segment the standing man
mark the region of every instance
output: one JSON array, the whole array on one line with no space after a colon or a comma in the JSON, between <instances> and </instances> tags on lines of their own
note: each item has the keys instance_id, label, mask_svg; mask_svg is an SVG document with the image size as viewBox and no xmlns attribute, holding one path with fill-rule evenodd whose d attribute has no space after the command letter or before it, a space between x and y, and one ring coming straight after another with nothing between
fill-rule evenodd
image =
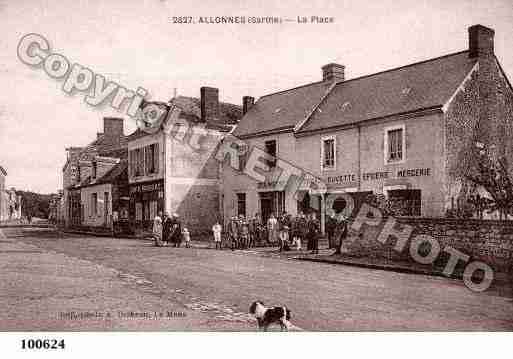
<instances>
[{"instance_id":1,"label":"standing man","mask_svg":"<svg viewBox=\"0 0 513 359\"><path fill-rule=\"evenodd\" d=\"M232 251L237 247L238 237L238 232L237 217L233 215L229 223L229 228L228 228L230 240L231 242L231 247Z\"/></svg>"},{"instance_id":2,"label":"standing man","mask_svg":"<svg viewBox=\"0 0 513 359\"><path fill-rule=\"evenodd\" d=\"M249 240L248 247L250 248L254 246L256 231L256 214L254 217L249 219L248 221L249 235Z\"/></svg>"},{"instance_id":3,"label":"standing man","mask_svg":"<svg viewBox=\"0 0 513 359\"><path fill-rule=\"evenodd\" d=\"M315 212L311 212L310 219L308 223L308 237L309 243L311 243L312 254L317 254L319 253L318 248L318 239L320 232L320 224L318 220L317 221Z\"/></svg>"},{"instance_id":4,"label":"standing man","mask_svg":"<svg viewBox=\"0 0 513 359\"><path fill-rule=\"evenodd\" d=\"M165 246L169 246L170 237L171 223L172 221L167 211L164 215L163 220L163 232L162 237L163 243Z\"/></svg>"},{"instance_id":5,"label":"standing man","mask_svg":"<svg viewBox=\"0 0 513 359\"><path fill-rule=\"evenodd\" d=\"M240 214L239 218L240 230L240 249L245 249L248 247L249 243L249 225L244 216Z\"/></svg>"},{"instance_id":6,"label":"standing man","mask_svg":"<svg viewBox=\"0 0 513 359\"><path fill-rule=\"evenodd\" d=\"M335 248L336 244L335 243L335 239L334 234L336 227L337 224L335 219L331 215L327 215L326 218L326 235L327 233L329 247L330 249Z\"/></svg>"}]
</instances>

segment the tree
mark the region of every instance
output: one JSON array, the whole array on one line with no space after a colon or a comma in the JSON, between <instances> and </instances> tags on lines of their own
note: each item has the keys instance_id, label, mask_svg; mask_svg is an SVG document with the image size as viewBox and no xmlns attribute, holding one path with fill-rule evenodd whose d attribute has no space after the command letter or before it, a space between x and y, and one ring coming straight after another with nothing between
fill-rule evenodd
<instances>
[{"instance_id":1,"label":"tree","mask_svg":"<svg viewBox=\"0 0 513 359\"><path fill-rule=\"evenodd\" d=\"M483 200L477 195L478 202L477 203L479 210L486 210L490 213L498 211L500 219L507 219L509 215L513 215L513 181L508 171L508 162L506 156L502 155L495 155L491 152L495 149L493 146L488 147L481 143L477 142L475 147L478 149L473 170L469 171L465 173L465 178L478 186L482 187L488 192L491 197L491 201Z\"/></svg>"},{"instance_id":2,"label":"tree","mask_svg":"<svg viewBox=\"0 0 513 359\"><path fill-rule=\"evenodd\" d=\"M16 191L17 194L21 196L22 216L27 217L48 218L51 195L43 194L36 193L28 191Z\"/></svg>"}]
</instances>

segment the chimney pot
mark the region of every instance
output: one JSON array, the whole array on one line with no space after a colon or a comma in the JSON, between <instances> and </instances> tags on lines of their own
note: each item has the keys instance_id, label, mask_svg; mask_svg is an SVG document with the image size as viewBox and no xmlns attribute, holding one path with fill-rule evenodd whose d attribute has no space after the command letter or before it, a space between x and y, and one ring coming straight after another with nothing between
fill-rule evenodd
<instances>
[{"instance_id":1,"label":"chimney pot","mask_svg":"<svg viewBox=\"0 0 513 359\"><path fill-rule=\"evenodd\" d=\"M124 135L123 124L123 118L108 117L104 117L104 129L103 136L106 140L110 142L119 144L120 140Z\"/></svg>"},{"instance_id":2,"label":"chimney pot","mask_svg":"<svg viewBox=\"0 0 513 359\"><path fill-rule=\"evenodd\" d=\"M330 63L323 66L322 67L323 81L344 81L345 79L345 66L343 65L338 64L334 63Z\"/></svg>"},{"instance_id":3,"label":"chimney pot","mask_svg":"<svg viewBox=\"0 0 513 359\"><path fill-rule=\"evenodd\" d=\"M495 31L492 29L478 24L472 26L468 28L469 38L469 57L473 57L486 56L493 55L494 51L494 37Z\"/></svg>"},{"instance_id":4,"label":"chimney pot","mask_svg":"<svg viewBox=\"0 0 513 359\"><path fill-rule=\"evenodd\" d=\"M243 96L242 102L243 104L243 115L245 115L254 104L254 97L248 96Z\"/></svg>"},{"instance_id":5,"label":"chimney pot","mask_svg":"<svg viewBox=\"0 0 513 359\"><path fill-rule=\"evenodd\" d=\"M217 88L209 87L201 87L200 91L201 95L201 120L204 122L208 120L215 119L219 118L219 91Z\"/></svg>"}]
</instances>

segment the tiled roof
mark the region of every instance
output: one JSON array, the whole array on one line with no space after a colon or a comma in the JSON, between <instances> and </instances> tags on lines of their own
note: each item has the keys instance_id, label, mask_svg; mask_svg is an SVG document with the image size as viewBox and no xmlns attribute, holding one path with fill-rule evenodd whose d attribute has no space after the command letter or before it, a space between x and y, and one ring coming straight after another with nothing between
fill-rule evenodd
<instances>
[{"instance_id":1,"label":"tiled roof","mask_svg":"<svg viewBox=\"0 0 513 359\"><path fill-rule=\"evenodd\" d=\"M83 149L80 154L80 160L91 160L97 155L101 156L110 157L123 158L116 155L127 157L127 155L123 153L127 151L127 144L128 140L126 135L119 138L119 141L114 141L102 134L101 136L92 142Z\"/></svg>"},{"instance_id":2,"label":"tiled roof","mask_svg":"<svg viewBox=\"0 0 513 359\"><path fill-rule=\"evenodd\" d=\"M127 169L128 167L127 160L122 160L114 166L101 177L95 181L91 181L91 177L89 176L84 179L76 188L81 187L92 186L101 184L112 183L119 179L123 176L127 176Z\"/></svg>"},{"instance_id":3,"label":"tiled roof","mask_svg":"<svg viewBox=\"0 0 513 359\"><path fill-rule=\"evenodd\" d=\"M219 119L209 119L204 126L209 129L215 129L224 132L228 132L232 130L235 125L239 122L242 117L242 110L241 106L236 105L224 102L219 102ZM177 96L179 97L172 98L166 106L175 105L181 109L180 117L192 123L201 123L201 101L199 98L182 96ZM139 129L138 129L128 136L128 141L133 140L147 135L147 133Z\"/></svg>"},{"instance_id":4,"label":"tiled roof","mask_svg":"<svg viewBox=\"0 0 513 359\"><path fill-rule=\"evenodd\" d=\"M193 121L201 121L201 99L193 97L178 96L170 100L170 103L182 109L182 116ZM224 102L219 102L219 118L211 123L214 125L223 126L237 124L242 116L242 110L241 106Z\"/></svg>"},{"instance_id":5,"label":"tiled roof","mask_svg":"<svg viewBox=\"0 0 513 359\"><path fill-rule=\"evenodd\" d=\"M240 137L265 133L282 129L291 129L298 125L296 133L300 133L361 122L371 119L443 106L449 99L476 63L476 59L469 58L468 51L464 51L378 73L336 83L319 82L261 97L243 118L235 130L234 135Z\"/></svg>"},{"instance_id":6,"label":"tiled roof","mask_svg":"<svg viewBox=\"0 0 513 359\"><path fill-rule=\"evenodd\" d=\"M351 124L372 119L384 117L396 114L407 113L423 109L441 107L448 101L471 70L477 60L468 56L468 51L454 54L410 65L395 69L338 83L298 132L302 132Z\"/></svg>"},{"instance_id":7,"label":"tiled roof","mask_svg":"<svg viewBox=\"0 0 513 359\"><path fill-rule=\"evenodd\" d=\"M122 160L112 168L103 176L95 182L95 184L110 183L112 183L124 175L127 175L128 164L127 160Z\"/></svg>"},{"instance_id":8,"label":"tiled roof","mask_svg":"<svg viewBox=\"0 0 513 359\"><path fill-rule=\"evenodd\" d=\"M326 94L332 84L324 81L314 83L268 95L262 97L250 108L234 131L234 135L239 137L284 128L293 128L296 124L307 116Z\"/></svg>"}]
</instances>

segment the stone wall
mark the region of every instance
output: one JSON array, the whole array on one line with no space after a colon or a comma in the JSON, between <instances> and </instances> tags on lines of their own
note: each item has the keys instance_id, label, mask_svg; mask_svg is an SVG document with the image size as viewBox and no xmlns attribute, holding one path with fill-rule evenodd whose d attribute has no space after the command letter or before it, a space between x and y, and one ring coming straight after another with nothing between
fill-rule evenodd
<instances>
[{"instance_id":1,"label":"stone wall","mask_svg":"<svg viewBox=\"0 0 513 359\"><path fill-rule=\"evenodd\" d=\"M351 256L383 259L393 262L415 262L410 251L413 241L421 235L426 235L435 240L440 246L440 253L429 267L443 268L447 265L450 255L446 248L450 247L469 256L467 263L460 260L456 267L454 274L461 274L466 264L477 260L488 264L495 272L512 273L513 257L513 221L443 219L435 218L396 218L394 227L390 227L394 220L392 217L382 219L378 225L363 224L359 230L355 230L357 221L353 222L350 226L350 233L343 248L345 253ZM418 248L418 253L422 256L426 256L431 252L432 248L429 242L424 241ZM401 242L401 238L405 240L402 251L396 250L395 246ZM411 236L407 231L411 229Z\"/></svg>"}]
</instances>

